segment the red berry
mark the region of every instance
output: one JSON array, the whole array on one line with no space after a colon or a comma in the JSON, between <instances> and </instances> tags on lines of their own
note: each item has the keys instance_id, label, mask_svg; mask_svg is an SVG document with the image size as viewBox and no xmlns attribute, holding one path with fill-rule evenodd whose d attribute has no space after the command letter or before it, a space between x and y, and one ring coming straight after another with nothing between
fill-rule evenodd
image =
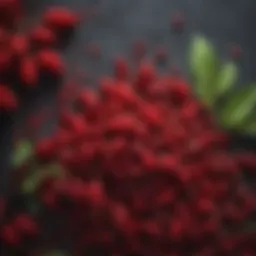
<instances>
[{"instance_id":1,"label":"red berry","mask_svg":"<svg viewBox=\"0 0 256 256\"><path fill-rule=\"evenodd\" d=\"M30 38L32 42L35 46L51 46L49 47L55 46L57 42L57 38L55 33L50 29L41 25L41 26L36 27L31 33L30 36Z\"/></svg>"},{"instance_id":2,"label":"red berry","mask_svg":"<svg viewBox=\"0 0 256 256\"><path fill-rule=\"evenodd\" d=\"M37 85L39 78L38 67L37 63L34 58L30 57L24 57L21 59L20 66L20 74L21 80L26 86L30 87L34 87Z\"/></svg>"},{"instance_id":3,"label":"red berry","mask_svg":"<svg viewBox=\"0 0 256 256\"><path fill-rule=\"evenodd\" d=\"M28 53L30 45L29 46L29 41L28 39L25 35L21 34L16 34L12 36L10 44L11 44L11 48L15 56L22 56Z\"/></svg>"},{"instance_id":4,"label":"red berry","mask_svg":"<svg viewBox=\"0 0 256 256\"><path fill-rule=\"evenodd\" d=\"M4 225L0 232L1 234L1 240L8 246L10 246L16 248L21 244L21 238L19 234L14 228L13 226L9 225Z\"/></svg>"},{"instance_id":5,"label":"red berry","mask_svg":"<svg viewBox=\"0 0 256 256\"><path fill-rule=\"evenodd\" d=\"M166 61L168 56L166 50L163 46L158 46L155 51L155 58L157 62L164 62Z\"/></svg>"},{"instance_id":6,"label":"red berry","mask_svg":"<svg viewBox=\"0 0 256 256\"><path fill-rule=\"evenodd\" d=\"M44 24L52 28L60 30L67 30L75 28L75 27L79 22L80 18L78 14L67 8L63 7L51 7L44 13L43 18L43 24Z\"/></svg>"},{"instance_id":7,"label":"red berry","mask_svg":"<svg viewBox=\"0 0 256 256\"><path fill-rule=\"evenodd\" d=\"M156 78L156 74L155 67L150 63L146 62L142 62L139 67L137 77L137 83L138 89L147 89L155 79Z\"/></svg>"},{"instance_id":8,"label":"red berry","mask_svg":"<svg viewBox=\"0 0 256 256\"><path fill-rule=\"evenodd\" d=\"M33 238L34 237L37 235L38 235L39 231L38 227L36 223L29 215L23 214L16 217L13 222L13 227L15 228L16 232L18 232L23 235L29 237Z\"/></svg>"},{"instance_id":9,"label":"red berry","mask_svg":"<svg viewBox=\"0 0 256 256\"><path fill-rule=\"evenodd\" d=\"M39 67L46 71L50 72L51 74L58 75L62 75L64 72L64 63L61 57L56 51L52 50L43 50L39 52L37 57L39 65Z\"/></svg>"},{"instance_id":10,"label":"red berry","mask_svg":"<svg viewBox=\"0 0 256 256\"><path fill-rule=\"evenodd\" d=\"M0 45L3 46L7 46L5 45L9 43L10 35L8 31L9 30L4 29L6 28L1 28L0 26Z\"/></svg>"},{"instance_id":11,"label":"red berry","mask_svg":"<svg viewBox=\"0 0 256 256\"><path fill-rule=\"evenodd\" d=\"M128 69L128 65L126 61L122 58L121 57L117 57L116 59L115 57L114 64L114 74L116 78L117 79L122 80L126 80L128 78L128 74L129 70Z\"/></svg>"},{"instance_id":12,"label":"red berry","mask_svg":"<svg viewBox=\"0 0 256 256\"><path fill-rule=\"evenodd\" d=\"M41 160L48 160L53 158L56 153L55 149L55 145L53 140L46 138L44 139L43 139L37 143L35 151L36 156Z\"/></svg>"}]
</instances>

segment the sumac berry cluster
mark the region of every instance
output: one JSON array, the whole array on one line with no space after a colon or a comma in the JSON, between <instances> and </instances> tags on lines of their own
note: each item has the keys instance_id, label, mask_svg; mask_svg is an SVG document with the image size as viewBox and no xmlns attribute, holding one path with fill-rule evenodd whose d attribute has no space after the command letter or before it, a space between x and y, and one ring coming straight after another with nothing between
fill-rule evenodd
<instances>
[{"instance_id":1,"label":"sumac berry cluster","mask_svg":"<svg viewBox=\"0 0 256 256\"><path fill-rule=\"evenodd\" d=\"M66 219L64 229L72 241L73 248L72 255L83 256L90 252L94 254L100 250L100 255L145 256L170 255L174 256L195 255L207 256L224 255L252 255L255 251L255 229L249 230L248 220L255 221L255 195L241 182L242 168L246 162L250 169L255 168L255 158L244 157L237 161L227 149L229 138L220 131L210 113L193 95L187 82L181 76L159 75L152 64L143 61L135 74L131 74L127 63L119 57L115 63L114 77L102 77L99 81L99 92L82 89L75 100L72 109L63 111L59 116L58 125L53 135L38 142L36 148L36 159L45 165L58 162L65 171L65 176L58 178L46 178L37 191L37 196L40 201L49 211ZM8 236L4 236L6 243L10 242Z\"/></svg>"},{"instance_id":2,"label":"sumac berry cluster","mask_svg":"<svg viewBox=\"0 0 256 256\"><path fill-rule=\"evenodd\" d=\"M21 8L19 0L6 0L0 2L0 75L1 79L0 84L0 110L9 112L15 110L18 106L18 100L13 90L13 84L18 82L24 90L33 88L38 85L42 73L49 73L54 76L59 76L63 75L64 69L64 64L61 55L57 49L63 41L63 37L73 30L80 20L80 15L73 11L63 7L51 7L43 13L42 18L39 25L27 32L19 32L19 23L22 23L23 19Z\"/></svg>"}]
</instances>

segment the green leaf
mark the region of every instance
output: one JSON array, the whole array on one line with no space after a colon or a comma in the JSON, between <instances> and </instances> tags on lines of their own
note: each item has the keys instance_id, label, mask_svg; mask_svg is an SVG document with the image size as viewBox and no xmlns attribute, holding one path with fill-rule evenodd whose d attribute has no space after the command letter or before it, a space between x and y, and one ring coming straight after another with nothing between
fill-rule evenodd
<instances>
[{"instance_id":1,"label":"green leaf","mask_svg":"<svg viewBox=\"0 0 256 256\"><path fill-rule=\"evenodd\" d=\"M256 135L256 121L255 119L253 120L251 119L247 121L243 127L241 127L241 132L242 132L248 135Z\"/></svg>"},{"instance_id":2,"label":"green leaf","mask_svg":"<svg viewBox=\"0 0 256 256\"><path fill-rule=\"evenodd\" d=\"M190 48L189 61L190 68L191 74L194 80L194 84L196 93L200 97L203 102L210 106L213 104L214 98L213 91L214 93L214 85L218 70L218 65L219 61L213 45L204 38L200 36L196 36L192 41Z\"/></svg>"},{"instance_id":3,"label":"green leaf","mask_svg":"<svg viewBox=\"0 0 256 256\"><path fill-rule=\"evenodd\" d=\"M227 102L223 108L220 114L220 117L223 124L228 128L239 129L239 127L243 127L246 123L247 119L253 114L254 109L256 105L256 83L255 83L250 86L248 86L238 90L232 94L230 96L227 100Z\"/></svg>"},{"instance_id":4,"label":"green leaf","mask_svg":"<svg viewBox=\"0 0 256 256\"><path fill-rule=\"evenodd\" d=\"M238 77L238 69L234 62L228 62L223 65L219 73L215 86L215 96L221 96L227 92L234 86L237 81Z\"/></svg>"},{"instance_id":5,"label":"green leaf","mask_svg":"<svg viewBox=\"0 0 256 256\"><path fill-rule=\"evenodd\" d=\"M30 141L27 140L23 140L18 143L17 148L16 148L12 157L12 165L15 169L23 164L32 156L33 152L33 147Z\"/></svg>"},{"instance_id":6,"label":"green leaf","mask_svg":"<svg viewBox=\"0 0 256 256\"><path fill-rule=\"evenodd\" d=\"M53 164L54 165L44 166L38 169L33 170L29 176L24 180L21 187L21 191L25 194L31 194L35 192L37 192L36 191L44 179L48 177L61 177L63 173L63 171L59 165Z\"/></svg>"},{"instance_id":7,"label":"green leaf","mask_svg":"<svg viewBox=\"0 0 256 256\"><path fill-rule=\"evenodd\" d=\"M38 187L39 183L40 184L42 173L38 172L34 172L26 178L23 182L21 187L21 191L25 194L30 194L35 192Z\"/></svg>"}]
</instances>

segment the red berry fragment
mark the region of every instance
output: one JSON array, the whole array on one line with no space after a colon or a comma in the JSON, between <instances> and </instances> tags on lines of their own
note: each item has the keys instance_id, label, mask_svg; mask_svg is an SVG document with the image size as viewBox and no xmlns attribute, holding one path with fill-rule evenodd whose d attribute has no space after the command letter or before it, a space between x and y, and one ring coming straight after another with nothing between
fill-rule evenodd
<instances>
[{"instance_id":1,"label":"red berry fragment","mask_svg":"<svg viewBox=\"0 0 256 256\"><path fill-rule=\"evenodd\" d=\"M128 66L127 61L126 61L120 57L116 57L114 61L114 72L116 79L122 80L126 80L128 77L128 71L129 73Z\"/></svg>"},{"instance_id":2,"label":"red berry fragment","mask_svg":"<svg viewBox=\"0 0 256 256\"><path fill-rule=\"evenodd\" d=\"M177 12L173 14L171 18L171 27L174 32L182 32L183 28L184 28L185 20L184 14L180 12Z\"/></svg>"},{"instance_id":3,"label":"red berry fragment","mask_svg":"<svg viewBox=\"0 0 256 256\"><path fill-rule=\"evenodd\" d=\"M164 47L160 46L158 46L155 51L155 59L156 61L161 63L166 61L168 56L167 55L166 49Z\"/></svg>"},{"instance_id":4,"label":"red berry fragment","mask_svg":"<svg viewBox=\"0 0 256 256\"><path fill-rule=\"evenodd\" d=\"M232 44L230 47L230 55L232 59L236 60L240 60L242 56L243 52L241 46L240 46L236 44Z\"/></svg>"},{"instance_id":5,"label":"red berry fragment","mask_svg":"<svg viewBox=\"0 0 256 256\"><path fill-rule=\"evenodd\" d=\"M144 57L147 51L147 46L145 41L143 40L138 40L136 41L135 41L132 47L132 49L133 57L136 59L134 60L139 60Z\"/></svg>"}]
</instances>

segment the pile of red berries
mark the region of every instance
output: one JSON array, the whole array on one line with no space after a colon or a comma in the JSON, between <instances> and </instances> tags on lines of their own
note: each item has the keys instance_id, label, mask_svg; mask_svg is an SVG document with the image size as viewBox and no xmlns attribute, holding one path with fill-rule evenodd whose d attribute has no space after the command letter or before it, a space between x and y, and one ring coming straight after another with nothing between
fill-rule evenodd
<instances>
[{"instance_id":1,"label":"pile of red berries","mask_svg":"<svg viewBox=\"0 0 256 256\"><path fill-rule=\"evenodd\" d=\"M28 32L19 32L19 24L23 19L20 0L5 0L0 2L0 74L1 78L0 85L0 111L5 111L10 112L16 110L19 105L17 96L13 90L13 86L14 82L18 82L25 90L33 88L37 86L41 78L41 74L47 72L54 76L61 76L64 72L64 64L61 56L57 48L63 40L64 34L71 32L79 22L81 17L75 12L69 9L62 7L51 7L43 13L40 24Z\"/></svg>"},{"instance_id":2,"label":"pile of red berries","mask_svg":"<svg viewBox=\"0 0 256 256\"><path fill-rule=\"evenodd\" d=\"M76 96L70 108L64 107L61 101L61 109L56 130L52 135L39 141L36 145L35 156L21 169L29 174L35 163L40 167L43 177L33 196L39 203L43 210L34 216L25 211L3 219L5 207L4 201L0 201L0 224L4 223L0 230L1 239L10 255L42 255L49 242L56 241L59 235L66 244L71 243L71 256L95 255L136 256L229 256L253 256L256 250L254 224L256 213L256 202L254 194L242 181L244 168L255 178L256 162L254 153L235 156L228 149L229 137L220 130L212 115L203 104L194 97L191 87L181 75L159 74L151 63L142 61L134 74L127 63L123 58L116 58L113 77L103 77L98 80L98 92L78 87L61 95L61 99ZM23 86L31 88L37 85L42 71L46 71L58 76L64 74L64 66L59 53L55 50L62 39L62 35L71 30L78 24L80 18L76 13L64 8L51 8L44 13L41 24L26 35L14 32L21 15L18 0L5 0L0 3L0 73L6 82L15 73ZM16 110L18 103L15 94L7 84L0 84L0 110ZM44 230L44 212L53 216L55 224L60 218L62 223L56 230ZM180 13L172 19L172 27L178 32L183 28L184 18ZM137 59L141 59L146 50L144 42L137 42L134 51ZM60 171L60 176L48 176L52 165L57 165ZM156 53L156 58L161 61L166 58L165 50L160 47ZM95 45L89 51L94 58L100 55L100 49Z\"/></svg>"},{"instance_id":3,"label":"pile of red berries","mask_svg":"<svg viewBox=\"0 0 256 256\"><path fill-rule=\"evenodd\" d=\"M95 253L100 249L100 255L171 255L175 256L192 255L252 255L255 250L255 228L248 232L248 221L255 219L256 201L253 193L241 181L242 169L240 165L246 162L248 170L256 171L255 155L238 162L227 149L229 138L220 131L210 113L194 96L187 82L181 76L160 75L150 63L142 62L135 74L131 74L127 63L118 61L115 66L114 77L104 77L99 80L99 93L82 88L73 103L72 109L62 111L54 135L37 142L35 157L46 173L49 165L58 163L63 170L63 175L58 178L49 177L44 179L37 191L36 196L43 206L54 215L65 218L61 233L68 235L73 246L71 255L87 255L88 251ZM2 231L2 238L6 245L20 247L24 238L35 239L40 230L44 232L42 226L25 215L20 216L5 225ZM48 234L49 239L54 239L53 234ZM17 220L23 229L16 226Z\"/></svg>"}]
</instances>

